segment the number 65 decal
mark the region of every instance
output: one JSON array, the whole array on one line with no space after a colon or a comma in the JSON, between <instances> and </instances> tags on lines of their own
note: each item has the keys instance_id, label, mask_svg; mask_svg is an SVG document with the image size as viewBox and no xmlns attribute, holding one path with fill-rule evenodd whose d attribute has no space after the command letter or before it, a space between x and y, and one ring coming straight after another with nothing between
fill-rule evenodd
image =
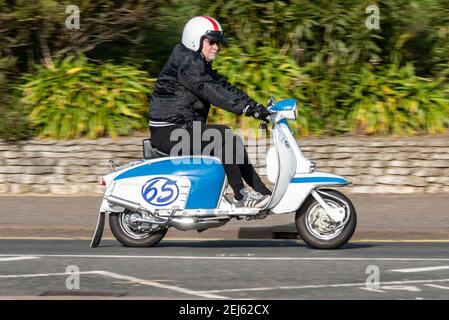
<instances>
[{"instance_id":1,"label":"number 65 decal","mask_svg":"<svg viewBox=\"0 0 449 320\"><path fill-rule=\"evenodd\" d=\"M143 187L141 192L144 199L150 204L156 206L166 206L174 202L178 198L179 194L179 189L175 180L171 180L165 177L155 177L145 183Z\"/></svg>"}]
</instances>

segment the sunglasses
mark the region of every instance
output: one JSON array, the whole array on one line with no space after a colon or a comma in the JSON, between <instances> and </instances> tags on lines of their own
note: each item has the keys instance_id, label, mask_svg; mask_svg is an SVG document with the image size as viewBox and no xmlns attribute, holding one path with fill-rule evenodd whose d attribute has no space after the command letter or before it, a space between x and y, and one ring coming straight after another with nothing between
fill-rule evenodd
<instances>
[{"instance_id":1,"label":"sunglasses","mask_svg":"<svg viewBox=\"0 0 449 320\"><path fill-rule=\"evenodd\" d=\"M210 38L205 38L209 44L210 45L212 46L216 44L219 45L219 42L214 40L208 39Z\"/></svg>"}]
</instances>

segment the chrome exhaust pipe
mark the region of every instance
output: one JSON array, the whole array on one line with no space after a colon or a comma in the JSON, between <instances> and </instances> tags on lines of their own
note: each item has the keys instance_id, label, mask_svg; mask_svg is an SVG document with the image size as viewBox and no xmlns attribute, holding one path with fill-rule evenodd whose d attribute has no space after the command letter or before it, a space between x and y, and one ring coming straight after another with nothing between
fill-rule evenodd
<instances>
[{"instance_id":1,"label":"chrome exhaust pipe","mask_svg":"<svg viewBox=\"0 0 449 320\"><path fill-rule=\"evenodd\" d=\"M168 227L173 227L179 230L183 231L194 230L203 231L209 228L219 227L227 223L230 219L221 219L221 222L218 217L218 219L203 220L198 220L194 218L188 217L184 217L180 218L166 219L160 222L151 220L143 219L136 219L136 221L143 222L153 223L158 224L163 224L168 223ZM147 210L141 207L139 203L132 202L112 195L104 198L111 204L119 206L134 212L138 212L143 211L153 214Z\"/></svg>"},{"instance_id":2,"label":"chrome exhaust pipe","mask_svg":"<svg viewBox=\"0 0 449 320\"><path fill-rule=\"evenodd\" d=\"M141 214L144 212L148 214L153 219L141 218L136 218L132 219L132 222L150 223L151 224L166 225L170 218L160 217L155 216L152 212L142 207L141 207L139 203L135 203L115 196L109 196L104 198L111 204L120 206L133 212L137 212ZM156 220L159 219L160 221Z\"/></svg>"},{"instance_id":3,"label":"chrome exhaust pipe","mask_svg":"<svg viewBox=\"0 0 449 320\"><path fill-rule=\"evenodd\" d=\"M219 227L227 223L228 219L221 221L217 220L199 221L195 221L195 219L193 218L185 217L183 218L174 218L170 221L169 226L175 228L179 230L184 231L194 230L203 231L209 228Z\"/></svg>"},{"instance_id":4,"label":"chrome exhaust pipe","mask_svg":"<svg viewBox=\"0 0 449 320\"><path fill-rule=\"evenodd\" d=\"M138 212L143 209L142 208L139 203L135 203L115 196L111 196L113 195L104 198L110 203L114 205L117 205L124 208L134 212Z\"/></svg>"}]
</instances>

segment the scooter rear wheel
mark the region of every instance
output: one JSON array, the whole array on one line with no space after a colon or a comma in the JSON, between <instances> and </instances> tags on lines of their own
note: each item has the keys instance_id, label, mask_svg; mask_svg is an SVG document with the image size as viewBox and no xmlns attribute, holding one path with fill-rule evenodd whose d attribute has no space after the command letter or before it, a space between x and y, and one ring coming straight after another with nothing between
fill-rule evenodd
<instances>
[{"instance_id":1,"label":"scooter rear wheel","mask_svg":"<svg viewBox=\"0 0 449 320\"><path fill-rule=\"evenodd\" d=\"M151 247L156 245L163 239L167 232L167 228L156 231L150 231L142 232L134 229L127 221L127 215L134 214L138 214L125 210L125 212L117 213L110 213L109 218L110 227L112 232L116 239L120 242L125 246L132 247Z\"/></svg>"},{"instance_id":2,"label":"scooter rear wheel","mask_svg":"<svg viewBox=\"0 0 449 320\"><path fill-rule=\"evenodd\" d=\"M357 220L356 211L350 199L340 192L332 189L319 189L324 192L321 195L325 202L332 207L344 207L346 215L344 220L340 223L335 223L325 212L321 206L311 194L296 212L295 220L297 231L304 242L311 247L315 249L336 249L347 243L350 239L355 231Z\"/></svg>"}]
</instances>

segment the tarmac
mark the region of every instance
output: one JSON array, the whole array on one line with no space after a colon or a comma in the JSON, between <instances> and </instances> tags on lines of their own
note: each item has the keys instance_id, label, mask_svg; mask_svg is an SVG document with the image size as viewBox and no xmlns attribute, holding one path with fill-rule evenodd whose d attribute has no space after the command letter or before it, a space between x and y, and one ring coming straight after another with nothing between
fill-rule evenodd
<instances>
[{"instance_id":1,"label":"tarmac","mask_svg":"<svg viewBox=\"0 0 449 320\"><path fill-rule=\"evenodd\" d=\"M351 241L403 241L417 242L436 241L449 242L449 194L370 194L346 193L354 204L357 212L358 220L357 229ZM23 195L1 195L0 200L0 239L90 239L93 234L96 225L101 196L55 196ZM233 220L224 226L207 230L201 233L194 231L184 232L171 228L166 235L166 239L215 239L220 240L243 239L293 239L298 238L294 223L294 213L269 216L262 220ZM107 222L103 239L113 239Z\"/></svg>"}]
</instances>

